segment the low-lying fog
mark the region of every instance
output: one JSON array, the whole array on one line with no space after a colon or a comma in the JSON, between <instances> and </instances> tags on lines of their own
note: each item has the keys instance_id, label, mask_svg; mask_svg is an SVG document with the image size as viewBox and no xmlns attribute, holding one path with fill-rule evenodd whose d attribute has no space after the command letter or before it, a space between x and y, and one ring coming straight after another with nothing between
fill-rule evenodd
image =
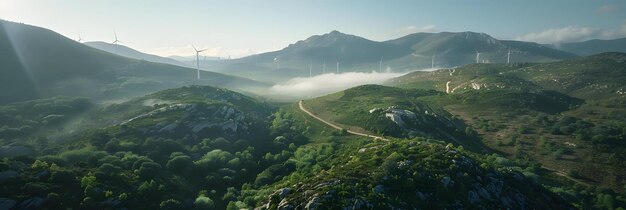
<instances>
[{"instance_id":1,"label":"low-lying fog","mask_svg":"<svg viewBox=\"0 0 626 210\"><path fill-rule=\"evenodd\" d=\"M369 73L357 72L348 72L338 74L334 73L330 73L309 77L302 77L294 78L284 82L272 86L265 95L267 97L282 101L302 99L324 95L344 90L356 86L368 84L380 84L391 78L401 76L406 73L387 73L373 72Z\"/></svg>"}]
</instances>

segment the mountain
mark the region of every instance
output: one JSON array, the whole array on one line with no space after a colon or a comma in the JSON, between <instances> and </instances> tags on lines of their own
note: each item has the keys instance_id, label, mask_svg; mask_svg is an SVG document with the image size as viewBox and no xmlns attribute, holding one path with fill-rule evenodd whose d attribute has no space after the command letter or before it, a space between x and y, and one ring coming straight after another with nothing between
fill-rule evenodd
<instances>
[{"instance_id":1,"label":"mountain","mask_svg":"<svg viewBox=\"0 0 626 210\"><path fill-rule=\"evenodd\" d=\"M514 63L533 62L547 62L576 57L577 56L570 53L557 50L535 43L527 42L500 40L494 38L485 33L465 32L454 33L450 32L443 32L439 33L420 33L412 34L396 39L385 42L410 49L411 53L400 59L396 62L404 63L406 69L418 67L427 68L432 64L432 56L436 56L434 66L441 67L448 67L461 66L467 64L476 63L476 52L480 52L480 62L493 63L507 63L507 53L511 50L510 61ZM413 64L415 60L418 60L419 65Z\"/></svg>"},{"instance_id":2,"label":"mountain","mask_svg":"<svg viewBox=\"0 0 626 210\"><path fill-rule=\"evenodd\" d=\"M506 63L509 49L511 50L510 62L514 63L533 62L547 62L578 57L574 54L531 42L499 40L483 33L467 32L416 33L399 38L382 42L373 41L353 35L346 34L336 31L325 34L313 36L290 45L278 51L259 54L243 58L219 62L205 62L203 67L219 72L227 72L232 74L276 82L295 77L308 76L310 66L314 76L323 73L325 68L326 72L336 72L339 66L339 72L355 71L362 72L381 71L404 72L432 68L434 58L434 67L448 67L461 66L467 64L476 63L476 51L480 51L480 62L491 63Z\"/></svg>"},{"instance_id":3,"label":"mountain","mask_svg":"<svg viewBox=\"0 0 626 210\"><path fill-rule=\"evenodd\" d=\"M122 56L139 60L143 60L151 62L168 64L180 66L185 67L190 67L183 63L176 60L170 58L166 58L154 55L144 53L123 45L118 45L97 41L92 42L84 42L85 45L104 51L114 54Z\"/></svg>"},{"instance_id":4,"label":"mountain","mask_svg":"<svg viewBox=\"0 0 626 210\"><path fill-rule=\"evenodd\" d=\"M581 56L585 56L607 52L622 52L626 53L626 38L622 38L618 39L608 40L603 40L595 39L582 42L563 43L554 47L557 49L566 51L574 53Z\"/></svg>"},{"instance_id":5,"label":"mountain","mask_svg":"<svg viewBox=\"0 0 626 210\"><path fill-rule=\"evenodd\" d=\"M118 99L122 97L141 95L151 91L197 83L202 84L210 84L238 89L265 87L265 84L251 80L205 71L201 72L202 81L196 80L196 70L182 67L137 60L119 56L84 45L46 29L23 24L1 21L0 27L0 61L2 68L0 72L0 103L3 103L62 95L71 96L82 96L97 99Z\"/></svg>"}]
</instances>

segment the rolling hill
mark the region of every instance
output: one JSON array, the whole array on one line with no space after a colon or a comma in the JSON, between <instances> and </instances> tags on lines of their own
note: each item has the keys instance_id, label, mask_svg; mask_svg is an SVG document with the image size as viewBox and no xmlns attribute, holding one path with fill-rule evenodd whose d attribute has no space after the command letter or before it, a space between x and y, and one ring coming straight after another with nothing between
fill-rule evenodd
<instances>
[{"instance_id":1,"label":"rolling hill","mask_svg":"<svg viewBox=\"0 0 626 210\"><path fill-rule=\"evenodd\" d=\"M117 99L123 97L141 95L152 91L191 84L209 84L243 90L249 88L265 87L265 84L251 80L202 70L201 81L196 80L196 71L193 69L132 59L116 55L83 45L46 29L13 22L0 21L0 45L2 70L0 72L0 103L4 103L31 99L51 97L60 95L86 97L97 99Z\"/></svg>"},{"instance_id":2,"label":"rolling hill","mask_svg":"<svg viewBox=\"0 0 626 210\"><path fill-rule=\"evenodd\" d=\"M415 72L390 80L387 85L398 86L410 91L416 88L437 90L448 94L418 97L416 100L434 107L440 107L462 120L477 132L485 145L512 158L533 160L554 171L559 171L564 174L571 174L583 183L593 184L620 190L625 182L626 172L620 169L625 165L616 159L621 159L626 148L623 143L626 137L624 107L625 96L626 53L603 53L595 55L547 63L532 63L508 65L500 64L477 64L429 72Z\"/></svg>"},{"instance_id":3,"label":"rolling hill","mask_svg":"<svg viewBox=\"0 0 626 210\"><path fill-rule=\"evenodd\" d=\"M90 42L84 42L85 45L104 51L114 54L122 56L139 60L143 60L151 62L167 64L185 67L191 67L184 63L171 58L167 58L149 54L141 52L121 44L120 45L116 45L104 42L96 41Z\"/></svg>"},{"instance_id":4,"label":"rolling hill","mask_svg":"<svg viewBox=\"0 0 626 210\"><path fill-rule=\"evenodd\" d=\"M557 194L540 185L531 177L525 177L526 169L504 158L494 155L482 155L432 139L417 137L410 139L396 139L392 142L376 141L369 138L345 135L312 119L289 104L277 110L263 102L226 89L204 86L187 86L153 93L118 104L93 108L83 99L38 100L27 102L23 109L15 107L21 104L0 105L0 110L9 112L3 118L20 118L9 126L28 125L40 117L40 108L47 112L42 114L73 114L72 106L91 109L84 118L85 122L102 120L107 122L96 128L79 127L80 133L58 141L49 140L45 135L28 137L34 141L22 141L0 148L5 151L27 148L32 152L0 159L0 196L3 205L10 209L65 208L112 209L119 208L148 209L251 209L257 207L268 209L288 207L326 209L352 205L357 209L385 208L390 206L399 208L430 207L480 208L485 207L569 208L573 205ZM366 86L350 91L354 98L383 89L386 94L399 89L379 86ZM32 112L22 117L10 115L21 111Z\"/></svg>"},{"instance_id":5,"label":"rolling hill","mask_svg":"<svg viewBox=\"0 0 626 210\"><path fill-rule=\"evenodd\" d=\"M601 40L597 39L580 42L564 43L554 47L558 49L574 53L581 56L586 56L591 55L608 52L619 52L626 53L626 38L619 38L621 39L605 40Z\"/></svg>"}]
</instances>

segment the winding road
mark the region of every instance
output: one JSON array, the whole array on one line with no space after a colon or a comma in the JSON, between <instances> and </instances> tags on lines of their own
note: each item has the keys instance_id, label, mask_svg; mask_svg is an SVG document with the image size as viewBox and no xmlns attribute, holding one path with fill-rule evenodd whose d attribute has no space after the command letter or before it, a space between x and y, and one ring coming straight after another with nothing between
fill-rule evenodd
<instances>
[{"instance_id":1,"label":"winding road","mask_svg":"<svg viewBox=\"0 0 626 210\"><path fill-rule=\"evenodd\" d=\"M310 116L325 124L339 130L345 129L341 127L325 120L317 116L305 108L301 99L299 102L299 106L300 110L301 110ZM380 136L371 135L346 129L347 133L360 136L371 138L374 138L375 140L390 141L390 140Z\"/></svg>"},{"instance_id":2,"label":"winding road","mask_svg":"<svg viewBox=\"0 0 626 210\"><path fill-rule=\"evenodd\" d=\"M300 110L312 117L325 124L333 128L340 130L344 129L344 128L325 120L314 114L305 108L301 99L299 102L299 106ZM557 175L578 183L583 184L589 186L590 184L569 176L566 174L564 172L543 166L540 168L542 168ZM351 134L370 138L374 138L376 140L380 140L384 141L389 142L390 140L380 136L372 135L367 134L350 130L346 129L347 132Z\"/></svg>"}]
</instances>

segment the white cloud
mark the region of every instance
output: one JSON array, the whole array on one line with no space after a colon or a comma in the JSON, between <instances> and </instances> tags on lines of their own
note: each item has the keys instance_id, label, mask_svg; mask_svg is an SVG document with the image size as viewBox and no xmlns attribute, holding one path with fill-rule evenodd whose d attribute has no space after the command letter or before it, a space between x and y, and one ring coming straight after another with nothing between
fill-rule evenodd
<instances>
[{"instance_id":1,"label":"white cloud","mask_svg":"<svg viewBox=\"0 0 626 210\"><path fill-rule=\"evenodd\" d=\"M621 38L626 36L626 22L624 22L618 29L604 30L596 28L588 27L570 26L562 28L558 28L548 29L540 32L532 33L521 36L516 37L515 40L528 41L549 44L557 44L567 42L574 42L583 41L591 39L610 39Z\"/></svg>"},{"instance_id":2,"label":"white cloud","mask_svg":"<svg viewBox=\"0 0 626 210\"><path fill-rule=\"evenodd\" d=\"M403 34L409 34L423 32L435 32L437 31L435 25L416 26L412 25L413 26L408 26L398 29L397 32Z\"/></svg>"},{"instance_id":3,"label":"white cloud","mask_svg":"<svg viewBox=\"0 0 626 210\"><path fill-rule=\"evenodd\" d=\"M268 95L293 97L294 98L300 98L313 97L331 93L347 89L353 87L366 84L380 84L389 79L403 75L399 73L385 73L373 72L369 73L355 72L348 72L339 74L332 73L319 75L309 78L294 78L283 83L277 84L270 88Z\"/></svg>"}]
</instances>

